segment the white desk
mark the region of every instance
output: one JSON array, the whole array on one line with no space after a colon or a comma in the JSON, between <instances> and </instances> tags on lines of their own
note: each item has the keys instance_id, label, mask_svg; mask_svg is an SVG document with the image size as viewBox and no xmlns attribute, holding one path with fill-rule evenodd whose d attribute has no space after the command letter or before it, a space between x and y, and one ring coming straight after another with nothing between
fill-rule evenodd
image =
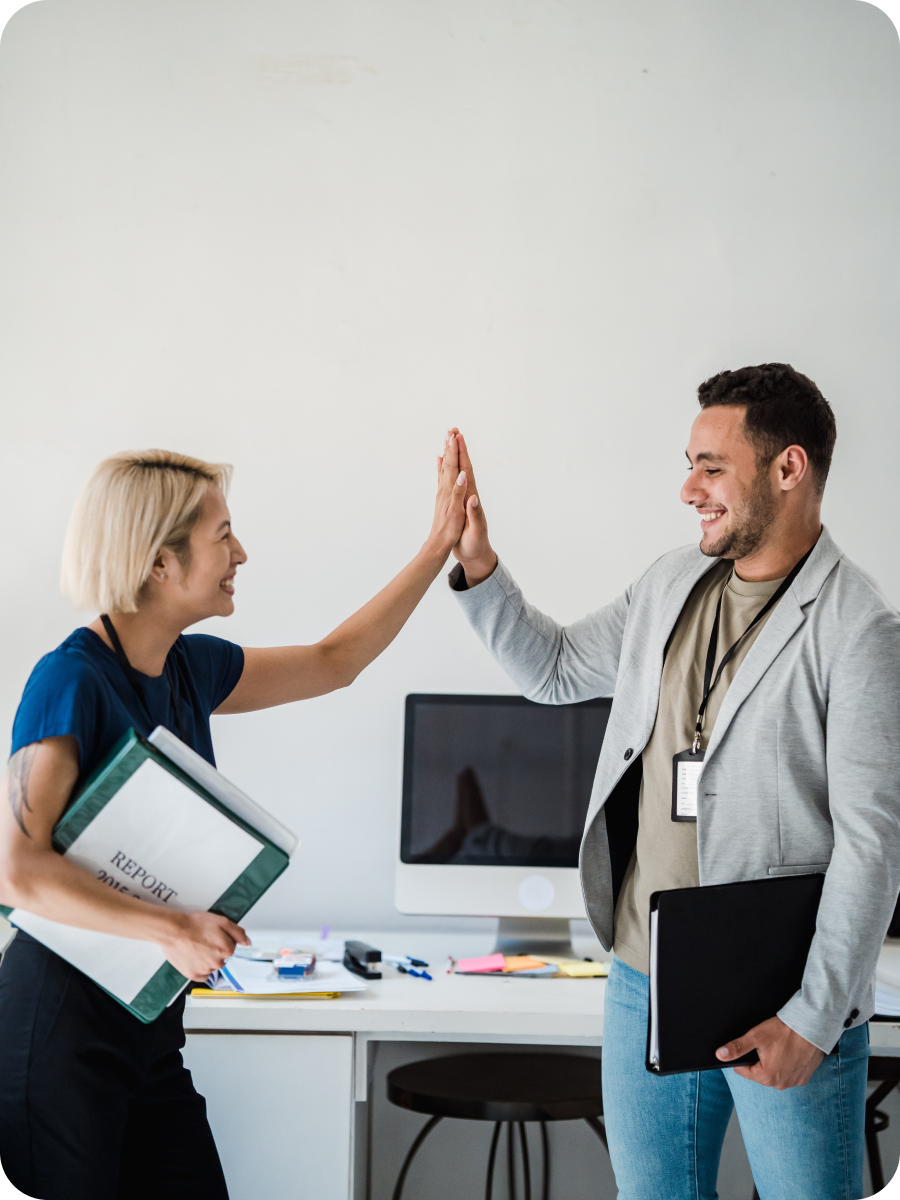
<instances>
[{"instance_id":1,"label":"white desk","mask_svg":"<svg viewBox=\"0 0 900 1200\"><path fill-rule=\"evenodd\" d=\"M368 1097L369 1045L379 1041L415 1041L600 1046L605 979L505 979L446 975L446 956L489 953L493 938L480 934L407 935L349 932L333 936L361 938L387 953L420 955L432 965L433 982L403 975L385 966L383 980L370 982L367 990L329 1001L188 1000L184 1021L188 1036L184 1057L206 1102L233 1200L279 1200L298 1191L298 1163L303 1163L303 1193L319 1200L351 1200L365 1194L364 1165L366 1124L357 1111ZM599 958L602 952L597 942L577 941L578 953ZM281 935L284 943L302 943L313 935L293 932ZM264 942L265 934L250 932L255 941Z\"/></svg>"},{"instance_id":2,"label":"white desk","mask_svg":"<svg viewBox=\"0 0 900 1200\"><path fill-rule=\"evenodd\" d=\"M189 1037L184 1057L208 1103L210 1119L223 1162L232 1200L280 1200L299 1191L320 1200L353 1200L364 1194L362 1138L366 1123L358 1119L357 1105L368 1098L369 1045L378 1041L484 1042L598 1047L602 1043L604 979L522 979L449 976L443 972L447 954L488 953L490 938L457 934L415 936L386 933L347 933L391 953L418 953L432 964L433 982L401 975L385 966L383 980L371 982L368 990L331 1001L188 1000L184 1020ZM900 1056L900 1023L870 1025L872 1052ZM578 941L577 952L599 958L602 952L596 942ZM303 942L304 934L283 934L284 942Z\"/></svg>"}]
</instances>

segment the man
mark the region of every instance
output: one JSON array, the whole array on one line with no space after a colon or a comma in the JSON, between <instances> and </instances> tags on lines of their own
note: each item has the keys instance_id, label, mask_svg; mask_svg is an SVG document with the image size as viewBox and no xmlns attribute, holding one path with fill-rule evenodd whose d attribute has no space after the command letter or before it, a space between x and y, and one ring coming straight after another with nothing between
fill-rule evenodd
<instances>
[{"instance_id":1,"label":"man","mask_svg":"<svg viewBox=\"0 0 900 1200\"><path fill-rule=\"evenodd\" d=\"M565 628L529 605L492 549L464 441L460 463L468 476L467 520L450 580L474 629L514 682L534 701L565 704L612 693L614 698L587 817L580 862L587 911L601 943L615 951L605 1002L603 1076L607 1129L620 1200L714 1200L721 1143L735 1105L761 1200L844 1200L861 1196L868 1018L874 1012L872 975L900 884L900 618L869 577L847 560L820 523L820 505L836 435L833 412L813 382L786 364L766 364L718 374L702 385L687 452L689 473L680 498L701 517L702 541L664 555L613 603ZM816 932L800 989L779 1012L717 1053L724 1069L657 1078L644 1067L648 995L648 901L653 890L730 882L825 870ZM673 820L673 757L695 746L697 727L704 763L697 790L695 820ZM715 668L736 643L698 721L704 689L704 669L718 609ZM725 1067L754 1047L760 1058L754 1067Z\"/></svg>"}]
</instances>

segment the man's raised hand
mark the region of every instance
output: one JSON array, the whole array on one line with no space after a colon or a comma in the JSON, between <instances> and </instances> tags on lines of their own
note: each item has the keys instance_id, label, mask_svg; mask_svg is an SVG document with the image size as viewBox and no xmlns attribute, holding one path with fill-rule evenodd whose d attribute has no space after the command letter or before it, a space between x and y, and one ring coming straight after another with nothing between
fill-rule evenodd
<instances>
[{"instance_id":1,"label":"man's raised hand","mask_svg":"<svg viewBox=\"0 0 900 1200\"><path fill-rule=\"evenodd\" d=\"M458 541L453 548L453 553L463 566L468 586L474 587L492 574L497 564L497 557L490 544L486 519L479 495L469 454L463 435L455 427L448 432L448 439L455 443L460 467L465 473L467 480L467 488L465 504L465 523Z\"/></svg>"}]
</instances>

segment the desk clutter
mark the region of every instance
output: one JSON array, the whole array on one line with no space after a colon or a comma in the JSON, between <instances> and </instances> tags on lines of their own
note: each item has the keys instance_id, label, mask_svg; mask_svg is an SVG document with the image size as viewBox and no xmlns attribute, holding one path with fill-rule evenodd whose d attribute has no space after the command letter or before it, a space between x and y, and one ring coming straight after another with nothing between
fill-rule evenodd
<instances>
[{"instance_id":1,"label":"desk clutter","mask_svg":"<svg viewBox=\"0 0 900 1200\"><path fill-rule=\"evenodd\" d=\"M365 979L382 979L381 962L387 963L400 973L428 980L434 978L428 972L428 962L408 955L401 956L386 954L366 943L349 939L345 944L343 963L346 968Z\"/></svg>"},{"instance_id":2,"label":"desk clutter","mask_svg":"<svg viewBox=\"0 0 900 1200\"><path fill-rule=\"evenodd\" d=\"M198 999L299 1000L337 999L344 993L364 991L371 982L399 975L431 983L437 975L440 979L455 975L515 978L596 978L608 976L610 963L545 955L504 955L499 953L469 958L448 958L438 971L421 957L383 953L379 948L358 940L342 940L324 937L311 939L307 945L270 943L239 948L223 967L211 973L204 984L193 986L190 995Z\"/></svg>"},{"instance_id":3,"label":"desk clutter","mask_svg":"<svg viewBox=\"0 0 900 1200\"><path fill-rule=\"evenodd\" d=\"M582 960L555 956L507 955L497 953L486 956L460 959L455 963L455 973L470 975L506 975L522 978L595 978L608 976L610 964L606 962L595 962L589 959Z\"/></svg>"},{"instance_id":4,"label":"desk clutter","mask_svg":"<svg viewBox=\"0 0 900 1200\"><path fill-rule=\"evenodd\" d=\"M195 986L190 992L193 997L208 999L274 999L297 1000L336 999L343 993L365 990L366 983L351 972L339 961L333 961L337 946L327 943L322 948L289 946L276 948L237 947L235 955L228 959L223 967L211 973L204 985Z\"/></svg>"}]
</instances>

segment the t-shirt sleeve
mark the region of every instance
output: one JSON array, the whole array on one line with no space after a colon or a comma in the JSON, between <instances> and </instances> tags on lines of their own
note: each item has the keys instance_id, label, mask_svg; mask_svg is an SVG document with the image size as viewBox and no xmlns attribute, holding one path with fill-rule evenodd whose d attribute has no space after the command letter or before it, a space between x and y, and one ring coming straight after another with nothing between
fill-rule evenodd
<instances>
[{"instance_id":1,"label":"t-shirt sleeve","mask_svg":"<svg viewBox=\"0 0 900 1200\"><path fill-rule=\"evenodd\" d=\"M184 635L185 648L193 681L205 703L208 713L213 713L231 693L241 677L244 664L243 648L234 643L214 636L203 634Z\"/></svg>"},{"instance_id":2,"label":"t-shirt sleeve","mask_svg":"<svg viewBox=\"0 0 900 1200\"><path fill-rule=\"evenodd\" d=\"M15 754L21 748L44 738L69 735L75 737L78 744L79 762L82 767L91 754L96 739L98 723L102 718L104 699L96 674L82 659L57 650L47 655L38 662L27 683L14 720L11 753Z\"/></svg>"}]
</instances>

